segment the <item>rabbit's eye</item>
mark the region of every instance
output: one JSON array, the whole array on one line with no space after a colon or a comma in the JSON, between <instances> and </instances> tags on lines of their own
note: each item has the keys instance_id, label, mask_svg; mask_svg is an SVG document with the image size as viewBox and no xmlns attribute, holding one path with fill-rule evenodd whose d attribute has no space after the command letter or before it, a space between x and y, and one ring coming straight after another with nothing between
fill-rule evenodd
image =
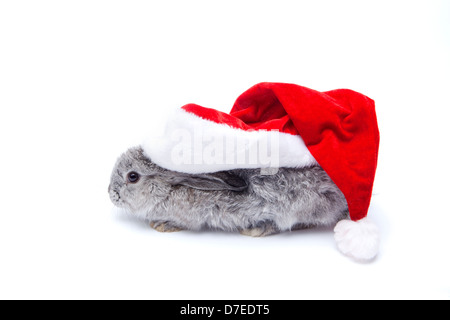
<instances>
[{"instance_id":1,"label":"rabbit's eye","mask_svg":"<svg viewBox=\"0 0 450 320\"><path fill-rule=\"evenodd\" d=\"M137 183L139 181L140 175L138 173L134 172L129 172L131 173L128 173L127 177L127 181L130 183Z\"/></svg>"}]
</instances>

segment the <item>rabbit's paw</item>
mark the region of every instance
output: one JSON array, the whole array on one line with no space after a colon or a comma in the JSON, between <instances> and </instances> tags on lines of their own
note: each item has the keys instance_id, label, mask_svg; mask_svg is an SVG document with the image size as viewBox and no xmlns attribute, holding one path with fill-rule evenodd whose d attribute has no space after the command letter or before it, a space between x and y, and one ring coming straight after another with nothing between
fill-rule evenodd
<instances>
[{"instance_id":1,"label":"rabbit's paw","mask_svg":"<svg viewBox=\"0 0 450 320\"><path fill-rule=\"evenodd\" d=\"M150 223L150 226L154 229L159 232L166 232L166 233L182 231L183 229L173 225L171 222L154 221Z\"/></svg>"},{"instance_id":2,"label":"rabbit's paw","mask_svg":"<svg viewBox=\"0 0 450 320\"><path fill-rule=\"evenodd\" d=\"M240 234L247 236L256 237L261 237L268 236L274 234L278 232L277 230L272 223L266 223L264 224L260 224L254 227L249 228L241 230L240 229Z\"/></svg>"}]
</instances>

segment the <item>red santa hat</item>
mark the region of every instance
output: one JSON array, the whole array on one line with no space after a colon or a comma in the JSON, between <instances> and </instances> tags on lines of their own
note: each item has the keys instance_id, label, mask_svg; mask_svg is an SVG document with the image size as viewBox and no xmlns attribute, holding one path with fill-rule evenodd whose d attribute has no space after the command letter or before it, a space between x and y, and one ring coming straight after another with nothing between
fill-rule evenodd
<instances>
[{"instance_id":1,"label":"red santa hat","mask_svg":"<svg viewBox=\"0 0 450 320\"><path fill-rule=\"evenodd\" d=\"M379 136L375 108L373 100L355 91L344 89L321 92L293 84L275 83L261 83L249 89L238 98L229 114L192 104L187 105L174 114L168 122L163 139L148 140L142 145L146 153L156 164L168 169L188 173L201 173L243 168L260 168L267 169L279 167L304 167L318 164L323 168L345 196L348 204L351 221L342 221L335 228L335 236L341 251L357 258L370 259L377 253L378 239L376 228L366 218L370 202L377 163Z\"/></svg>"}]
</instances>

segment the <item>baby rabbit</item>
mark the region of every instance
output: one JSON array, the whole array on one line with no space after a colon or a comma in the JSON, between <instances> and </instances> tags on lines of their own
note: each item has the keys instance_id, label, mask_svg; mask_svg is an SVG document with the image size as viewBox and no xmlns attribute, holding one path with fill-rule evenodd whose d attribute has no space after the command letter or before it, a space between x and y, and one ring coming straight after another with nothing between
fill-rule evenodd
<instances>
[{"instance_id":1,"label":"baby rabbit","mask_svg":"<svg viewBox=\"0 0 450 320\"><path fill-rule=\"evenodd\" d=\"M189 174L176 172L164 169L152 162L144 153L141 147L134 147L125 152L118 160L112 173L109 194L112 201L115 205L149 221L153 228L161 232L171 232L183 230L191 230L212 229L228 231L238 231L245 235L258 237L295 229L317 226L327 226L334 225L341 220L348 217L348 209L345 197L320 166L315 166L304 168L280 168L275 175L262 175L259 169L243 169L204 174Z\"/></svg>"}]
</instances>

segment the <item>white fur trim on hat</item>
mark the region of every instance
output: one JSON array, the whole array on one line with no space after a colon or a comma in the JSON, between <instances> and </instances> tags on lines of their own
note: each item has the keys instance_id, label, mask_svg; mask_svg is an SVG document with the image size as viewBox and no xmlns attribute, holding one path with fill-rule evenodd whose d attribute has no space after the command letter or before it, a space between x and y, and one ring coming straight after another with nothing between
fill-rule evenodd
<instances>
[{"instance_id":1,"label":"white fur trim on hat","mask_svg":"<svg viewBox=\"0 0 450 320\"><path fill-rule=\"evenodd\" d=\"M293 135L276 131L247 131L201 118L182 109L178 109L168 121L163 138L148 138L142 145L145 153L153 162L162 167L170 170L194 174L205 173L236 169L251 168L307 167L318 164L299 135Z\"/></svg>"}]
</instances>

